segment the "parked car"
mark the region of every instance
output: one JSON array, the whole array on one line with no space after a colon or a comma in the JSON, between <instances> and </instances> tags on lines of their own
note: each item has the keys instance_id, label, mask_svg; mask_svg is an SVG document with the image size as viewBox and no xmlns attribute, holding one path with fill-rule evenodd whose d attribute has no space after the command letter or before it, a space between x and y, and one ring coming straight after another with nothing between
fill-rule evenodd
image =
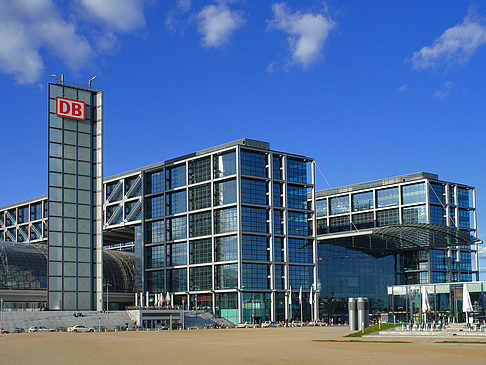
<instances>
[{"instance_id":1,"label":"parked car","mask_svg":"<svg viewBox=\"0 0 486 365\"><path fill-rule=\"evenodd\" d=\"M69 327L67 328L67 332L94 332L94 329L92 328L87 327L83 325L74 325L76 326Z\"/></svg>"},{"instance_id":2,"label":"parked car","mask_svg":"<svg viewBox=\"0 0 486 365\"><path fill-rule=\"evenodd\" d=\"M300 322L298 321L294 321L292 322L291 323L291 327L301 327L304 325Z\"/></svg>"},{"instance_id":3,"label":"parked car","mask_svg":"<svg viewBox=\"0 0 486 365\"><path fill-rule=\"evenodd\" d=\"M262 323L261 327L263 328L267 328L271 326L272 322L270 321L266 321Z\"/></svg>"},{"instance_id":4,"label":"parked car","mask_svg":"<svg viewBox=\"0 0 486 365\"><path fill-rule=\"evenodd\" d=\"M34 333L37 332L55 332L55 329L51 329L44 326L33 326L28 329L28 332Z\"/></svg>"},{"instance_id":5,"label":"parked car","mask_svg":"<svg viewBox=\"0 0 486 365\"><path fill-rule=\"evenodd\" d=\"M25 331L25 329L23 328L16 327L14 331L16 333L24 333Z\"/></svg>"},{"instance_id":6,"label":"parked car","mask_svg":"<svg viewBox=\"0 0 486 365\"><path fill-rule=\"evenodd\" d=\"M247 322L242 322L244 323L240 323L235 327L240 328L257 328L258 326L258 325L253 323Z\"/></svg>"}]
</instances>

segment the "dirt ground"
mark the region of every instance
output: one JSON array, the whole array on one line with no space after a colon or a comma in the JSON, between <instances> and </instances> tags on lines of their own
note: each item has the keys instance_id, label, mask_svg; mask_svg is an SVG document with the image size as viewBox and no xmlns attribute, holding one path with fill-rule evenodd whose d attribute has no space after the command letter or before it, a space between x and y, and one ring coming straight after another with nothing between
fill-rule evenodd
<instances>
[{"instance_id":1,"label":"dirt ground","mask_svg":"<svg viewBox=\"0 0 486 365\"><path fill-rule=\"evenodd\" d=\"M312 340L350 340L341 336L349 333L342 327L311 327L307 328L276 328L142 332L90 333L32 333L0 335L0 364L131 364L135 365L150 364L226 364L243 363L268 364L359 364L365 361L372 361L379 364L481 364L486 364L486 344L443 344L435 342L446 339L432 338L360 338L364 341L384 341L403 340L411 343L341 342L317 342ZM456 339L461 342L471 339Z\"/></svg>"}]
</instances>

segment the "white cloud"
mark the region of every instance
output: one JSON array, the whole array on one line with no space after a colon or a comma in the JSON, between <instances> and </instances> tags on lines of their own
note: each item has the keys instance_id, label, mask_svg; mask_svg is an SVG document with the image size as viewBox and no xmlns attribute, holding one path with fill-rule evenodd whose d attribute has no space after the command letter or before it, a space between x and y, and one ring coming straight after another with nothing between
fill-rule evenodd
<instances>
[{"instance_id":1,"label":"white cloud","mask_svg":"<svg viewBox=\"0 0 486 365\"><path fill-rule=\"evenodd\" d=\"M183 21L179 18L183 15L190 12L192 7L192 0L178 0L175 8L169 11L167 16L165 20L165 26L170 30L175 32L180 25Z\"/></svg>"},{"instance_id":2,"label":"white cloud","mask_svg":"<svg viewBox=\"0 0 486 365\"><path fill-rule=\"evenodd\" d=\"M405 84L401 86L396 90L400 93L403 92L407 90L408 86L409 85Z\"/></svg>"},{"instance_id":3,"label":"white cloud","mask_svg":"<svg viewBox=\"0 0 486 365\"><path fill-rule=\"evenodd\" d=\"M80 0L81 4L87 9L90 14L98 19L110 28L120 31L130 31L145 26L145 20L143 12L144 6L144 0Z\"/></svg>"},{"instance_id":4,"label":"white cloud","mask_svg":"<svg viewBox=\"0 0 486 365\"><path fill-rule=\"evenodd\" d=\"M197 14L198 30L202 37L202 45L205 47L212 47L217 48L227 43L232 33L244 24L245 20L240 12L230 10L228 6L225 2L218 2L218 4L207 5Z\"/></svg>"},{"instance_id":5,"label":"white cloud","mask_svg":"<svg viewBox=\"0 0 486 365\"><path fill-rule=\"evenodd\" d=\"M454 83L450 81L447 81L443 83L442 88L438 90L433 93L433 96L441 101L450 94L451 90L453 89L455 85Z\"/></svg>"},{"instance_id":6,"label":"white cloud","mask_svg":"<svg viewBox=\"0 0 486 365\"><path fill-rule=\"evenodd\" d=\"M51 0L7 0L0 2L0 58L0 71L12 75L19 83L24 84L32 83L38 80L44 67L42 58L40 54L40 49L45 48L57 56L66 64L76 70L87 62L92 52L90 45L84 36L78 34L74 25L63 20L59 11Z\"/></svg>"},{"instance_id":7,"label":"white cloud","mask_svg":"<svg viewBox=\"0 0 486 365\"><path fill-rule=\"evenodd\" d=\"M319 13L304 13L300 11L293 12L285 3L276 3L271 6L274 14L273 18L269 23L268 29L274 29L281 30L288 33L288 40L291 56L291 63L296 64L300 64L305 68L319 59L323 57L323 49L330 32L335 26L335 22L329 17Z\"/></svg>"},{"instance_id":8,"label":"white cloud","mask_svg":"<svg viewBox=\"0 0 486 365\"><path fill-rule=\"evenodd\" d=\"M452 27L445 30L443 34L434 41L432 46L426 46L414 53L411 60L414 69L419 70L430 68L444 62L451 64L463 64L469 60L479 48L486 43L486 28L481 19L476 18L469 14L464 18L462 22Z\"/></svg>"}]
</instances>

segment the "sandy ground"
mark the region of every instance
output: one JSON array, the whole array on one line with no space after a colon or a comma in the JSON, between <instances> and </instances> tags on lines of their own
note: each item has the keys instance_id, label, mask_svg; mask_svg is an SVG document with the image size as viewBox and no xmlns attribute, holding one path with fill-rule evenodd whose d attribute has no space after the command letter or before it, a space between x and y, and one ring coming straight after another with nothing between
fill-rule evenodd
<instances>
[{"instance_id":1,"label":"sandy ground","mask_svg":"<svg viewBox=\"0 0 486 365\"><path fill-rule=\"evenodd\" d=\"M348 333L344 328L333 327L300 328L241 329L144 332L90 333L33 333L0 335L0 364L132 364L136 365L149 364L226 364L243 363L266 364L359 364L365 361L372 361L379 364L486 364L486 344L446 344L434 343L445 339L431 338L361 338L366 341L382 341L403 340L411 343L372 343L315 342L311 340L325 339L348 340L342 336ZM456 339L461 342L469 339Z\"/></svg>"}]
</instances>

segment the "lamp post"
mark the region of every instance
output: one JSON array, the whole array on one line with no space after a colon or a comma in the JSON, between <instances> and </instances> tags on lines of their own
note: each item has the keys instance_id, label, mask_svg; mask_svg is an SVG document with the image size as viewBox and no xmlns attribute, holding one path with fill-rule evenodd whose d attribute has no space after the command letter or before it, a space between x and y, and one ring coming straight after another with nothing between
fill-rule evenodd
<instances>
[{"instance_id":1,"label":"lamp post","mask_svg":"<svg viewBox=\"0 0 486 365\"><path fill-rule=\"evenodd\" d=\"M109 319L109 287L110 287L113 285L109 283L104 283L103 286L106 287L107 297L107 302L106 309L108 316Z\"/></svg>"},{"instance_id":2,"label":"lamp post","mask_svg":"<svg viewBox=\"0 0 486 365\"><path fill-rule=\"evenodd\" d=\"M0 334L3 333L3 299L0 299Z\"/></svg>"}]
</instances>

